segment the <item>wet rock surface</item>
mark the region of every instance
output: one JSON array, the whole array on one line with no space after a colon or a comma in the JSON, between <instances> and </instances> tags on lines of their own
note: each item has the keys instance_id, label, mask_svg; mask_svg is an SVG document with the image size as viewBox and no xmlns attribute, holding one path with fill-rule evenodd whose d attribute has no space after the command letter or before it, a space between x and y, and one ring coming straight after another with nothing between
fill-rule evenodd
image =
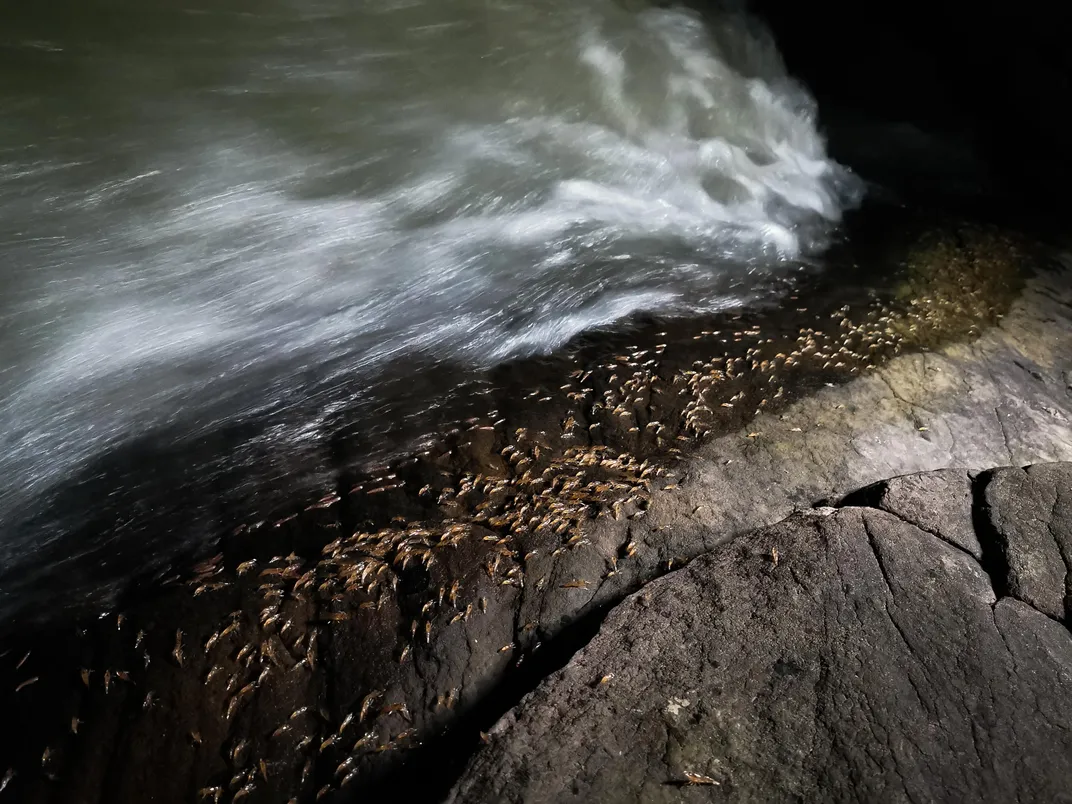
<instances>
[{"instance_id":1,"label":"wet rock surface","mask_svg":"<svg viewBox=\"0 0 1072 804\"><path fill-rule=\"evenodd\" d=\"M687 326L660 325L587 344L562 357L504 369L501 394L486 387L472 415L413 455L367 473L340 469L322 494L258 521L229 523L225 534L191 569L95 618L9 633L0 651L0 674L15 727L3 731L0 757L13 774L3 793L15 800L60 802L343 801L382 796L411 801L441 801L490 726L591 638L609 609L646 584L741 535L884 478L941 468L964 467L935 478L890 481L874 504L989 569L996 555L968 523L980 509L974 473L996 465L1072 459L1072 284L1067 267L1054 263L1022 284L1013 275L1026 260L1005 238L968 226L907 251L901 271L873 295L831 287L800 303L804 326L777 314L733 314ZM1009 555L1040 538L1026 531L1010 540ZM1053 598L1053 577L1021 581Z\"/></svg>"},{"instance_id":2,"label":"wet rock surface","mask_svg":"<svg viewBox=\"0 0 1072 804\"><path fill-rule=\"evenodd\" d=\"M1072 763L1072 639L1066 627L1026 601L1033 579L1043 601L1065 566L1059 554L1042 555L1042 534L1054 534L1047 546L1066 538L1072 515L1063 501L1072 491L1072 463L995 470L977 477L974 509L967 472L930 473L883 483L873 507L817 508L743 536L650 585L615 608L592 643L491 729L485 746L455 788L450 802L773 800L962 801L1069 800ZM953 542L972 532L975 517L984 562Z\"/></svg>"}]
</instances>

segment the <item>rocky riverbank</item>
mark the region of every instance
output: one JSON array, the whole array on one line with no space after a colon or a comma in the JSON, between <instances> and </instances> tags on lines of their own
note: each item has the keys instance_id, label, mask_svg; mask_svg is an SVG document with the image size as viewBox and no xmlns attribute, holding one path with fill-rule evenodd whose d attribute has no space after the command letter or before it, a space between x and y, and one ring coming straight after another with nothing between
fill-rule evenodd
<instances>
[{"instance_id":1,"label":"rocky riverbank","mask_svg":"<svg viewBox=\"0 0 1072 804\"><path fill-rule=\"evenodd\" d=\"M796 315L761 310L690 322L640 322L627 333L587 339L557 357L507 366L479 387L459 423L412 455L371 472L341 469L323 493L258 521L231 523L215 547L162 589L144 589L101 619L46 623L32 633L9 629L1 664L11 720L2 742L12 773L4 794L20 801L343 801L383 793L427 802L443 798L494 722L592 638L606 614L650 582L704 555L737 555L738 536L887 477L956 466L973 473L997 465L1072 460L1072 285L1069 268L1001 232L957 224L884 244L882 262L844 247L835 265L800 291ZM507 741L493 734L454 796L485 796L488 763L503 761L503 791L521 798L558 794L510 780ZM758 566L793 576L788 553L806 553L811 525L787 524L784 545L764 545ZM707 768L673 767L657 783L679 783L684 769L730 785ZM882 515L845 512L819 519L851 527ZM808 577L815 591L841 559L831 558ZM565 785L584 776L575 763L558 767ZM782 790L757 772L753 793ZM608 801L627 790L602 787ZM973 549L963 522L955 533Z\"/></svg>"},{"instance_id":2,"label":"rocky riverbank","mask_svg":"<svg viewBox=\"0 0 1072 804\"><path fill-rule=\"evenodd\" d=\"M449 800L453 802L607 801L959 801L1066 800L1072 773L1072 640L1068 627L1068 576L1072 551L1072 463L983 471L945 470L898 478L858 493L851 506L812 509L728 543L635 594L614 609L593 641L496 725Z\"/></svg>"}]
</instances>

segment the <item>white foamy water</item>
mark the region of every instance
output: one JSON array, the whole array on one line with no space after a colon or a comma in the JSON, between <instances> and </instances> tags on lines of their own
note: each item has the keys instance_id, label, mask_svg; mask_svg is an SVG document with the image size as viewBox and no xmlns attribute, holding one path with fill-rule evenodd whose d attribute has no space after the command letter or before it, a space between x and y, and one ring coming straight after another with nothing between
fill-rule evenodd
<instances>
[{"instance_id":1,"label":"white foamy water","mask_svg":"<svg viewBox=\"0 0 1072 804\"><path fill-rule=\"evenodd\" d=\"M89 10L67 30L31 16L0 34L3 64L22 66L0 82L0 282L0 433L0 524L26 517L41 494L107 451L169 423L206 433L241 416L298 404L312 417L362 399L372 410L384 366L414 356L478 366L553 348L579 333L641 311L678 315L744 303L769 293L797 260L818 250L859 188L825 153L811 98L786 75L772 44L736 16L706 21L684 9L630 8L611 0L375 0L245 4L230 0L197 8ZM312 432L305 420L271 431L281 450ZM0 560L11 562L19 546L0 541Z\"/></svg>"}]
</instances>

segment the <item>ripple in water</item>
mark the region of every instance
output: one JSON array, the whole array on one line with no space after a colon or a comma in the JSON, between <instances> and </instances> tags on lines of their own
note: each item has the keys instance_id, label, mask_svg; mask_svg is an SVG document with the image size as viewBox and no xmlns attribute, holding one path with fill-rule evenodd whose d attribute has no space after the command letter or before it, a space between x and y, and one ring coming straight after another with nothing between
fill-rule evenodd
<instances>
[{"instance_id":1,"label":"ripple in water","mask_svg":"<svg viewBox=\"0 0 1072 804\"><path fill-rule=\"evenodd\" d=\"M484 367L511 357L551 350L578 333L642 311L677 315L718 309L772 294L797 261L820 250L842 210L859 198L858 182L826 157L813 102L788 76L764 32L737 14L709 21L683 9L628 9L613 1L403 0L258 3L254 12L233 0L198 8L72 7L69 28L28 15L0 34L0 59L21 77L0 78L0 242L4 293L0 301L0 421L2 429L0 520L24 535L0 542L0 561L11 571L32 545L65 532L33 518L56 501L50 493L109 449L175 424L190 438L253 415L282 416L266 437L285 450L316 433L310 422L345 405L379 409L377 388L386 366L412 359ZM251 459L235 448L230 463Z\"/></svg>"}]
</instances>

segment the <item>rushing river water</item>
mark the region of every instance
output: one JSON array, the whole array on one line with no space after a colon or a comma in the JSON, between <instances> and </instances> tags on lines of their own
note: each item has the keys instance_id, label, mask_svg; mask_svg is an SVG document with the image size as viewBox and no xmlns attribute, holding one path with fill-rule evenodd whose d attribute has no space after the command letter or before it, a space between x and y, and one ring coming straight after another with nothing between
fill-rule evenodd
<instances>
[{"instance_id":1,"label":"rushing river water","mask_svg":"<svg viewBox=\"0 0 1072 804\"><path fill-rule=\"evenodd\" d=\"M801 261L820 250L843 209L859 197L857 182L826 157L809 94L786 75L772 41L736 14L704 19L687 10L605 0L227 0L143 3L122 1L6 7L0 27L0 362L0 561L8 577L43 540L61 540L66 525L49 517L58 490L99 457L153 431L182 439L261 415L275 422L267 436L280 451L303 441L330 412L355 404L383 414L377 391L390 366L408 361L478 366L552 349L580 332L638 313L685 314L770 298ZM228 469L263 451L232 449Z\"/></svg>"}]
</instances>

